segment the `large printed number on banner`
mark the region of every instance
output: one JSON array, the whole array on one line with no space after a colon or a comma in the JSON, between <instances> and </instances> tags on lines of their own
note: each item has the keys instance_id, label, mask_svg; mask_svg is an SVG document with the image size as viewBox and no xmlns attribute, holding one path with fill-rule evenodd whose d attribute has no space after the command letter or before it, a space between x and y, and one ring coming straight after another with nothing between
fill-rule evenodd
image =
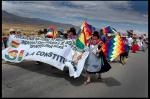
<instances>
[{"instance_id":1,"label":"large printed number on banner","mask_svg":"<svg viewBox=\"0 0 150 99\"><path fill-rule=\"evenodd\" d=\"M16 50L12 50L8 52L8 56L7 54L5 54L5 58L9 60L15 60L17 56L18 51Z\"/></svg>"},{"instance_id":2,"label":"large printed number on banner","mask_svg":"<svg viewBox=\"0 0 150 99\"><path fill-rule=\"evenodd\" d=\"M18 50L10 50L9 52L8 50L8 54L9 55L5 54L5 58L12 61L15 60L16 60L17 56L17 54L18 56L18 61L21 61L23 57L24 51L25 50L21 50L19 53L19 56L18 53Z\"/></svg>"}]
</instances>

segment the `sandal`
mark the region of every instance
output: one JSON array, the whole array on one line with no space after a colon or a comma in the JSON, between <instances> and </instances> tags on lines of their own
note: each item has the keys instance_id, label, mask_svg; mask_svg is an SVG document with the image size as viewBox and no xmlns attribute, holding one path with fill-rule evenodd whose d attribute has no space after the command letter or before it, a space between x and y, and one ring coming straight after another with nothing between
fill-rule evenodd
<instances>
[{"instance_id":1,"label":"sandal","mask_svg":"<svg viewBox=\"0 0 150 99\"><path fill-rule=\"evenodd\" d=\"M92 82L90 81L85 81L84 84L87 85Z\"/></svg>"},{"instance_id":2,"label":"sandal","mask_svg":"<svg viewBox=\"0 0 150 99\"><path fill-rule=\"evenodd\" d=\"M101 79L103 78L99 77L96 79L103 80Z\"/></svg>"},{"instance_id":3,"label":"sandal","mask_svg":"<svg viewBox=\"0 0 150 99\"><path fill-rule=\"evenodd\" d=\"M98 74L98 75L97 79L101 80L101 78L102 80L101 75Z\"/></svg>"}]
</instances>

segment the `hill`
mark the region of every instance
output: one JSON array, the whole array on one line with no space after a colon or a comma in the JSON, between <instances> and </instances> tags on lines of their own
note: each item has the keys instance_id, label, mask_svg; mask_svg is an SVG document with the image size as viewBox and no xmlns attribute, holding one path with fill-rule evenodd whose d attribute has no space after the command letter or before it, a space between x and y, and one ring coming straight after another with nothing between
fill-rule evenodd
<instances>
[{"instance_id":1,"label":"hill","mask_svg":"<svg viewBox=\"0 0 150 99\"><path fill-rule=\"evenodd\" d=\"M80 28L71 24L67 24L54 22L46 20L45 20L38 18L32 18L24 17L12 14L13 13L9 13L5 11L2 11L2 31L4 32L8 32L9 28L19 28L28 32L34 32L34 30L45 28L46 28L50 25L52 25L56 27L56 28L60 28L69 29L70 27L74 27L78 30Z\"/></svg>"}]
</instances>

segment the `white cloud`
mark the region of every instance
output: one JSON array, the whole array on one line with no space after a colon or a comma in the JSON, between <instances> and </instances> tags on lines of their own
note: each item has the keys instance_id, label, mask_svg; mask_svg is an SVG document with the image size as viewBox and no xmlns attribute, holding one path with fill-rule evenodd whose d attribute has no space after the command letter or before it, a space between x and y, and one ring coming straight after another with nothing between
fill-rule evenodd
<instances>
[{"instance_id":1,"label":"white cloud","mask_svg":"<svg viewBox=\"0 0 150 99\"><path fill-rule=\"evenodd\" d=\"M133 11L129 2L130 1L56 1L23 1L25 2L19 1L2 1L2 9L7 11L16 14L23 16L32 17L38 17L42 18L42 14L43 16L43 17L48 19L50 17L64 18L65 22L77 25L79 25L81 24L80 20L73 18L76 17L81 17L85 18L85 17L98 20L100 21L103 20L115 22L128 22L142 24L148 24L148 19L147 15L142 15L138 12ZM119 8L124 8L124 10L120 10ZM65 5L64 2L68 4L69 5ZM69 6L70 4L70 8Z\"/></svg>"}]
</instances>

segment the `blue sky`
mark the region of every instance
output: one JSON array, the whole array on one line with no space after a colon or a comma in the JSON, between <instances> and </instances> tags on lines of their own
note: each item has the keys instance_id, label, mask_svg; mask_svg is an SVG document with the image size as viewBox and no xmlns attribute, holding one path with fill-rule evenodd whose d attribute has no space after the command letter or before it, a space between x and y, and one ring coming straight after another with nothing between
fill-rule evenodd
<instances>
[{"instance_id":1,"label":"blue sky","mask_svg":"<svg viewBox=\"0 0 150 99\"><path fill-rule=\"evenodd\" d=\"M131 29L135 30L135 32L140 33L148 33L148 1L2 1L2 10L4 10L14 14L27 17L38 18L44 19L56 22L67 23L72 24L78 26L80 26L82 22L86 19L88 23L89 23L98 28L102 28L109 25L113 27L117 30L121 32L126 32L126 30Z\"/></svg>"}]
</instances>

